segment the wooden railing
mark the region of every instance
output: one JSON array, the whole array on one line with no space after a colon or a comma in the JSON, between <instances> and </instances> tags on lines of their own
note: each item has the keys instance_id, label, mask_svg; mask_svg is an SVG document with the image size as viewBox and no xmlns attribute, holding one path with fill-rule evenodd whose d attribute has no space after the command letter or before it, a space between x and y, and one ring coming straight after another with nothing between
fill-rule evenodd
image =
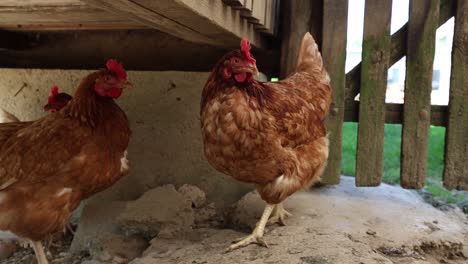
<instances>
[{"instance_id":1,"label":"wooden railing","mask_svg":"<svg viewBox=\"0 0 468 264\"><path fill-rule=\"evenodd\" d=\"M283 41L283 51L291 49L294 56L294 47L290 44L297 41L297 35L302 35L304 31L311 31L321 37L321 49L324 62L331 77L331 84L333 88L333 102L329 116L326 122L330 135L330 152L328 165L323 177L324 182L330 184L338 184L341 173L342 137L343 121L358 122L356 186L376 186L382 182L383 168L384 123L402 123L401 172L401 185L406 188L421 188L425 185L428 150L428 137L431 124L446 127L445 166L443 178L444 184L447 188L468 190L468 0L410 0L409 22L394 34L390 35L392 0L366 0L365 5L364 33L361 63L347 74L345 72L348 0L326 0L318 1L316 6L310 7L310 2L303 0L298 0L285 6L297 16L311 16L305 23L291 17L285 22L283 28L293 25L297 30L294 35L290 33ZM453 46L449 106L431 106L432 73L435 45L435 35L437 28L455 15L455 26ZM407 59L404 104L386 104L385 99L387 84L387 74L389 67L405 56ZM318 19L313 20L312 12L313 8L321 8L322 12ZM282 75L292 70L286 63ZM281 56L283 62L290 60L285 53ZM359 94L359 102L353 99Z\"/></svg>"}]
</instances>

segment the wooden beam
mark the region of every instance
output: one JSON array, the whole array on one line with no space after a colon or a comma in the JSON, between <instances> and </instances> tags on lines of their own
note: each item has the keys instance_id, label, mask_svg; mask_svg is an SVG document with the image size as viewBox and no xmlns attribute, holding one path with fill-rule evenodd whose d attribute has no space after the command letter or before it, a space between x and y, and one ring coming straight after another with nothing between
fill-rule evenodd
<instances>
[{"instance_id":1,"label":"wooden beam","mask_svg":"<svg viewBox=\"0 0 468 264\"><path fill-rule=\"evenodd\" d=\"M105 11L100 9L88 6L78 0L25 0L21 1L7 0L2 0L0 3L0 29L7 30L27 31L32 30L42 31L47 30L74 30L78 29L82 30L93 29L136 29L146 27L138 23L120 18L114 14Z\"/></svg>"},{"instance_id":2,"label":"wooden beam","mask_svg":"<svg viewBox=\"0 0 468 264\"><path fill-rule=\"evenodd\" d=\"M403 120L403 104L385 104L385 123L392 124L402 124ZM448 113L447 106L439 105L432 105L430 119L431 117L431 125L444 127L447 126L447 121ZM355 102L346 102L345 111L345 122L359 122L359 102L353 101Z\"/></svg>"},{"instance_id":3,"label":"wooden beam","mask_svg":"<svg viewBox=\"0 0 468 264\"><path fill-rule=\"evenodd\" d=\"M410 12L408 26L407 59L406 70L404 114L402 134L401 167L401 185L405 188L424 188L427 170L428 141L430 124L432 81L433 64L435 47L435 35L438 24L439 10L440 4L439 0L412 0L410 3Z\"/></svg>"},{"instance_id":4,"label":"wooden beam","mask_svg":"<svg viewBox=\"0 0 468 264\"><path fill-rule=\"evenodd\" d=\"M406 53L407 38L408 32L408 24L406 24L391 36L391 42L390 65L394 64L404 57ZM353 101L354 99L359 93L361 82L361 62L352 69L352 70L347 73L346 78L346 97L345 95L347 101ZM439 27L448 21L455 13L455 0L440 0L440 14L438 22L438 27Z\"/></svg>"},{"instance_id":5,"label":"wooden beam","mask_svg":"<svg viewBox=\"0 0 468 264\"><path fill-rule=\"evenodd\" d=\"M19 32L12 32L8 31L0 30L0 51L3 50L20 50L29 49L35 47L37 44L36 40L36 36L33 34L23 34Z\"/></svg>"},{"instance_id":6,"label":"wooden beam","mask_svg":"<svg viewBox=\"0 0 468 264\"><path fill-rule=\"evenodd\" d=\"M152 28L156 29L192 42L197 42L211 44L216 44L216 41L196 30L185 25L183 25L160 14L144 6L142 6L132 1L122 0L115 0L111 1L101 0L80 0L83 2L96 7L103 9L132 21L135 21Z\"/></svg>"},{"instance_id":7,"label":"wooden beam","mask_svg":"<svg viewBox=\"0 0 468 264\"><path fill-rule=\"evenodd\" d=\"M387 83L387 74L389 65L390 49L390 25L392 5L392 0L366 0L365 5L364 34L363 41L361 80L361 85L359 117L361 121L358 125L357 151L356 166L356 186L376 186L380 185L383 174L383 168L385 108L385 99Z\"/></svg>"},{"instance_id":8,"label":"wooden beam","mask_svg":"<svg viewBox=\"0 0 468 264\"><path fill-rule=\"evenodd\" d=\"M331 86L333 89L333 99L329 115L326 120L326 126L329 133L329 138L330 142L328 164L323 176L322 181L326 184L338 184L340 180L341 172L342 142L342 128L344 117L345 66L346 54L347 25L348 7L348 0L324 0L324 7L323 31L322 50L322 54L325 66L331 78Z\"/></svg>"},{"instance_id":9,"label":"wooden beam","mask_svg":"<svg viewBox=\"0 0 468 264\"><path fill-rule=\"evenodd\" d=\"M446 140L444 178L444 186L449 189L457 189L468 190L468 1L460 0L457 3L457 9L455 19L455 27L452 54L452 62L450 88L449 111L448 125L446 133Z\"/></svg>"},{"instance_id":10,"label":"wooden beam","mask_svg":"<svg viewBox=\"0 0 468 264\"><path fill-rule=\"evenodd\" d=\"M34 68L57 69L93 69L102 67L107 59L114 58L121 60L128 70L147 70L210 71L216 62L231 49L227 48L215 47L209 45L189 42L155 30L148 29L146 30L111 31L87 31L31 32L14 33L21 39L26 40L21 45L29 48L21 49L0 49L0 67L9 68ZM256 58L259 70L268 75L278 76L279 68L279 50L271 50L253 49L252 54Z\"/></svg>"}]
</instances>

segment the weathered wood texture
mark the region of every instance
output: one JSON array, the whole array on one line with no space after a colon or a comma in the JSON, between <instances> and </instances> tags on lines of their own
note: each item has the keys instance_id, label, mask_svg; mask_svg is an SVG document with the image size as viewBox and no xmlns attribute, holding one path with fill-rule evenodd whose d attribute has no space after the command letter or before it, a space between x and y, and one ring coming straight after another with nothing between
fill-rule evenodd
<instances>
[{"instance_id":1,"label":"weathered wood texture","mask_svg":"<svg viewBox=\"0 0 468 264\"><path fill-rule=\"evenodd\" d=\"M242 17L243 12L250 9L237 9L227 5L219 0L176 0L172 1L160 0L52 0L24 0L20 1L8 0L1 0L0 5L0 30L29 31L79 30L88 29L93 30L128 29L155 29L192 42L208 44L225 47L231 47L238 45L240 38L247 38L254 46L263 48L267 45L265 37L269 37L276 32L274 22L276 18L269 17L278 15L271 8L277 9L272 5L267 5L267 0L247 1L241 1L249 6L255 19L254 23ZM266 7L270 8L268 13Z\"/></svg>"},{"instance_id":2,"label":"weathered wood texture","mask_svg":"<svg viewBox=\"0 0 468 264\"><path fill-rule=\"evenodd\" d=\"M171 14L169 7L164 6L164 15L154 10L152 5L146 6L132 1L120 0L107 1L105 0L81 0L85 3L113 13L118 16L144 25L190 41L204 43L215 44L214 40L198 31L186 25L168 18ZM161 3L154 1L153 3L156 7ZM172 1L166 1L166 4L176 4ZM177 6L174 12L179 12L182 10L177 10Z\"/></svg>"},{"instance_id":3,"label":"weathered wood texture","mask_svg":"<svg viewBox=\"0 0 468 264\"><path fill-rule=\"evenodd\" d=\"M223 0L224 3L230 6L235 9L241 10L241 16L249 22L255 25L256 30L271 35L275 35L276 33L278 13L279 13L279 4L280 0L240 0L242 1L234 0L233 1L227 0Z\"/></svg>"},{"instance_id":4,"label":"weathered wood texture","mask_svg":"<svg viewBox=\"0 0 468 264\"><path fill-rule=\"evenodd\" d=\"M405 91L404 116L402 134L401 169L401 185L405 188L422 188L425 184L427 163L428 147L428 140L430 125L431 102L430 97L432 90L432 76L435 45L435 35L438 23L439 11L440 4L439 0L412 0L410 3L410 12L408 26L408 32L406 72Z\"/></svg>"},{"instance_id":5,"label":"weathered wood texture","mask_svg":"<svg viewBox=\"0 0 468 264\"><path fill-rule=\"evenodd\" d=\"M305 33L309 31L311 15L312 5L311 1L307 0L297 0L295 1L282 1L281 9L283 13L282 34L281 61L281 70L280 77L284 78L292 72L294 71L296 64L302 38Z\"/></svg>"},{"instance_id":6,"label":"weathered wood texture","mask_svg":"<svg viewBox=\"0 0 468 264\"><path fill-rule=\"evenodd\" d=\"M324 0L324 7L323 31L322 49L322 56L327 70L331 78L331 84L333 91L333 100L329 115L326 120L326 126L329 132L330 145L329 152L328 165L321 180L326 184L338 184L340 180L341 170L342 144L342 128L344 117L345 74L346 47L348 4L348 0Z\"/></svg>"},{"instance_id":7,"label":"weathered wood texture","mask_svg":"<svg viewBox=\"0 0 468 264\"><path fill-rule=\"evenodd\" d=\"M387 83L387 74L389 65L390 49L390 24L392 5L392 0L367 0L365 4L365 14L362 59L361 84L358 135L356 167L356 186L376 186L380 184L383 174L383 158L385 111L385 99Z\"/></svg>"},{"instance_id":8,"label":"weathered wood texture","mask_svg":"<svg viewBox=\"0 0 468 264\"><path fill-rule=\"evenodd\" d=\"M63 30L86 29L133 29L144 28L145 26L130 20L116 16L116 15L88 5L78 0L2 0L0 3L0 29L13 30Z\"/></svg>"},{"instance_id":9,"label":"weathered wood texture","mask_svg":"<svg viewBox=\"0 0 468 264\"><path fill-rule=\"evenodd\" d=\"M403 120L403 104L391 104L389 103L385 105L385 123L394 124L402 124ZM439 105L432 105L430 119L431 117L431 125L440 126L446 126L447 124L448 113L447 106ZM359 122L359 102L346 102L345 111L345 122Z\"/></svg>"},{"instance_id":10,"label":"weathered wood texture","mask_svg":"<svg viewBox=\"0 0 468 264\"><path fill-rule=\"evenodd\" d=\"M407 46L408 24L406 24L391 36L391 42L390 66L397 62L406 55ZM353 101L355 97L359 94L360 90L361 82L361 62L352 69L352 70L347 73L346 78L346 101ZM447 22L450 18L454 16L455 12L455 0L440 0L440 12L438 26L440 26Z\"/></svg>"},{"instance_id":11,"label":"weathered wood texture","mask_svg":"<svg viewBox=\"0 0 468 264\"><path fill-rule=\"evenodd\" d=\"M280 0L267 0L266 2L265 15L265 22L264 26L259 25L261 26L256 27L258 31L259 30L264 33L271 35L277 35L278 22L279 13L280 9L279 4Z\"/></svg>"},{"instance_id":12,"label":"weathered wood texture","mask_svg":"<svg viewBox=\"0 0 468 264\"><path fill-rule=\"evenodd\" d=\"M189 42L155 30L147 29L145 30L109 31L68 31L31 33L23 32L0 32L0 67L15 68L84 69L93 69L101 67L109 57L121 60L128 70L167 70L190 71L210 71L219 58L232 49ZM257 60L258 68L267 75L278 76L279 56L279 50L267 50L254 48L252 52ZM8 42L1 42L2 36L8 36Z\"/></svg>"},{"instance_id":13,"label":"weathered wood texture","mask_svg":"<svg viewBox=\"0 0 468 264\"><path fill-rule=\"evenodd\" d=\"M449 189L461 189L468 190L468 1L462 0L458 0L455 21L455 25L454 38L452 52L452 62L450 88L450 96L448 110L448 125L446 135L445 167L444 172L444 185Z\"/></svg>"}]
</instances>

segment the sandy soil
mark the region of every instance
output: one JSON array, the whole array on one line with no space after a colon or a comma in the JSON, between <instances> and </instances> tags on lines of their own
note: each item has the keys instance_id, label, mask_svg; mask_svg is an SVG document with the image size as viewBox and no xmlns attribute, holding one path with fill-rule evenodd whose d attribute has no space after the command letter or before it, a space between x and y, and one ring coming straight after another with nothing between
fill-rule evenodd
<instances>
[{"instance_id":1,"label":"sandy soil","mask_svg":"<svg viewBox=\"0 0 468 264\"><path fill-rule=\"evenodd\" d=\"M288 221L288 225L283 227L272 226L267 229L265 238L270 245L268 249L253 245L240 250L228 253L222 252L232 240L247 234L229 229L200 229L195 231L191 238L176 240L153 239L151 247L147 249L142 258L133 261L132 264L167 263L214 263L218 264L231 263L306 263L310 264L333 263L468 263L467 259L461 255L468 252L468 219L458 209L448 212L443 212L424 202L415 192L387 185L374 188L355 188L353 178L343 178L340 186L323 188L313 191L294 195L286 202L286 207L293 215ZM233 222L235 226L240 227L253 224L263 208L263 203L256 194L248 194L238 204Z\"/></svg>"},{"instance_id":2,"label":"sandy soil","mask_svg":"<svg viewBox=\"0 0 468 264\"><path fill-rule=\"evenodd\" d=\"M145 237L149 243L141 256L132 260L123 258L115 248L103 259L93 255L86 257L72 257L64 252L53 263L69 263L100 264L104 263L159 264L179 263L184 264L273 263L302 263L306 264L357 263L369 264L376 263L468 263L468 218L458 209L443 211L439 210L427 203L415 192L388 185L372 188L355 188L353 178L343 177L340 185L333 187L325 187L293 195L285 204L286 209L294 215L287 220L287 226L268 226L264 239L269 243L270 248L264 248L254 245L229 253L224 253L225 248L235 239L246 235L255 224L263 209L264 203L256 193L250 193L243 197L231 210L222 212L226 221L197 222L198 213L204 210L209 201L204 201L203 195L194 193L186 193L183 188L176 189L172 186L150 190L147 194L123 207L121 216L112 215L111 219L129 219L129 212L141 209L150 214L146 215L140 213L138 218L132 216L131 221L124 221L125 227L131 223L138 229L142 222L154 221L158 226L151 228L151 237ZM165 203L154 203L154 209L150 201L162 194L167 201L178 197L182 194L192 203L192 209L185 201L180 203L181 213L165 208ZM35 263L28 253L20 250L21 262L16 261L15 257L0 263ZM84 221L78 232L78 237L87 227ZM167 232L167 227L185 232ZM165 212L175 216L167 217L160 212ZM175 227L175 223L191 226ZM143 226L145 232L149 229Z\"/></svg>"}]
</instances>

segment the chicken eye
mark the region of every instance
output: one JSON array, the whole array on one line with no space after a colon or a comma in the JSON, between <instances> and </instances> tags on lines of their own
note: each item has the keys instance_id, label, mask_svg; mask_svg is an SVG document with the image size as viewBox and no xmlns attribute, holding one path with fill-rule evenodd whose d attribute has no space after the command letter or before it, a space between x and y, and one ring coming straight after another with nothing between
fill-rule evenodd
<instances>
[{"instance_id":1,"label":"chicken eye","mask_svg":"<svg viewBox=\"0 0 468 264\"><path fill-rule=\"evenodd\" d=\"M105 81L108 81L106 82L111 81L112 78L110 76L106 76L105 79Z\"/></svg>"},{"instance_id":2,"label":"chicken eye","mask_svg":"<svg viewBox=\"0 0 468 264\"><path fill-rule=\"evenodd\" d=\"M239 63L239 59L235 58L234 61L235 64L238 64Z\"/></svg>"}]
</instances>

